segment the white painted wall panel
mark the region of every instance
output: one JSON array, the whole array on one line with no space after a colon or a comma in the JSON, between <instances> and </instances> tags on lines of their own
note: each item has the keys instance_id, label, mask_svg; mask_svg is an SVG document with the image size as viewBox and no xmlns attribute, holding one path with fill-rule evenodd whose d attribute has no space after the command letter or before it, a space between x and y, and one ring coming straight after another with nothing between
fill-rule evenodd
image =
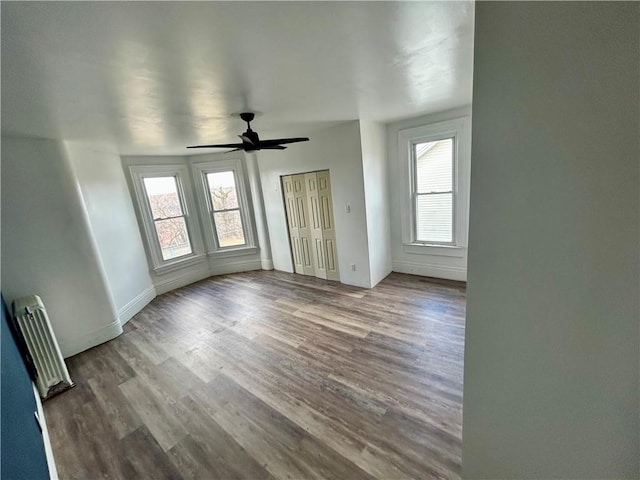
<instances>
[{"instance_id":1,"label":"white painted wall panel","mask_svg":"<svg viewBox=\"0 0 640 480\"><path fill-rule=\"evenodd\" d=\"M478 2L476 8L471 204L464 390L463 478L639 478L639 367L639 170L640 4L607 2Z\"/></svg>"},{"instance_id":2,"label":"white painted wall panel","mask_svg":"<svg viewBox=\"0 0 640 480\"><path fill-rule=\"evenodd\" d=\"M63 144L57 141L27 138L2 137L2 280L3 292L8 302L20 296L39 294L49 313L52 325L64 356L67 357L115 337L122 332L89 223L87 214Z\"/></svg>"},{"instance_id":3,"label":"white painted wall panel","mask_svg":"<svg viewBox=\"0 0 640 480\"><path fill-rule=\"evenodd\" d=\"M72 142L66 142L66 148L88 212L90 224L120 319L125 322L155 296L155 291L149 275L149 270L131 199L120 163L120 156L106 149Z\"/></svg>"},{"instance_id":4,"label":"white painted wall panel","mask_svg":"<svg viewBox=\"0 0 640 480\"><path fill-rule=\"evenodd\" d=\"M362 153L362 164L366 210L367 231L371 277L371 286L373 287L391 272L391 242L389 196L389 184L386 145L386 130L383 124L360 120L360 133Z\"/></svg>"}]
</instances>

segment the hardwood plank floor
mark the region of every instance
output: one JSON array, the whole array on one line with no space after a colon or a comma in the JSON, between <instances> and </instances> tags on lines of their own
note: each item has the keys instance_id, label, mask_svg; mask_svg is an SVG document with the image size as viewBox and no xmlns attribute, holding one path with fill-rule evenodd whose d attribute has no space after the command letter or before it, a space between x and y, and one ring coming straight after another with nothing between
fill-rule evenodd
<instances>
[{"instance_id":1,"label":"hardwood plank floor","mask_svg":"<svg viewBox=\"0 0 640 480\"><path fill-rule=\"evenodd\" d=\"M462 397L465 290L463 284L393 273L371 291L300 275L262 271L214 277L157 297L125 326L124 335L67 360L76 387L44 403L60 479L134 478L209 479L459 479L461 457Z\"/></svg>"}]
</instances>

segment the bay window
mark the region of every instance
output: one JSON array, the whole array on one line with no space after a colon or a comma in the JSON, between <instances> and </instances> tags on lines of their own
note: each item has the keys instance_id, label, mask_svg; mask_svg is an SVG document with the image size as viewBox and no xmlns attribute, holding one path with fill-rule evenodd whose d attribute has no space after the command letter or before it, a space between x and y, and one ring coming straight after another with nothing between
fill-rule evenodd
<instances>
[{"instance_id":1,"label":"bay window","mask_svg":"<svg viewBox=\"0 0 640 480\"><path fill-rule=\"evenodd\" d=\"M194 156L180 163L168 164L166 160L147 157L128 167L140 225L153 273L160 274L205 261L206 255L228 257L255 254L258 250L255 240L255 229L246 176L242 158L220 158L213 160L211 156Z\"/></svg>"}]
</instances>

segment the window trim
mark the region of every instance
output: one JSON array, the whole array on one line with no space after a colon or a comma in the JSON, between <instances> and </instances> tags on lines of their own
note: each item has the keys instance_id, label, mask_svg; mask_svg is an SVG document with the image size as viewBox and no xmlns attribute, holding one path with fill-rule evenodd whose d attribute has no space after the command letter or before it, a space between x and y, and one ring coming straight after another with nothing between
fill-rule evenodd
<instances>
[{"instance_id":1,"label":"window trim","mask_svg":"<svg viewBox=\"0 0 640 480\"><path fill-rule=\"evenodd\" d=\"M187 217L185 203L179 184L179 177L172 175L148 175L142 177L145 194L145 200L150 212L152 226L155 233L154 238L158 244L162 259L165 262L178 259L193 254L193 247L187 225ZM180 215L176 215L165 217L156 217L150 202L149 194L145 180L154 178L173 178L176 185L176 191L178 198L180 209ZM159 241L158 230L158 222L176 219L178 218L183 219L187 235L188 244L190 248L191 252L171 258L165 260L162 250L162 246Z\"/></svg>"},{"instance_id":2,"label":"window trim","mask_svg":"<svg viewBox=\"0 0 640 480\"><path fill-rule=\"evenodd\" d=\"M136 205L143 228L148 257L152 265L152 269L157 275L196 263L202 258L202 247L200 239L200 232L194 204L189 187L184 183L189 181L188 168L184 165L171 164L173 165L134 165L129 167L136 200ZM162 251L155 226L155 222L144 184L144 178L159 177L175 176L178 193L181 202L192 253L167 260L163 260Z\"/></svg>"},{"instance_id":3,"label":"window trim","mask_svg":"<svg viewBox=\"0 0 640 480\"><path fill-rule=\"evenodd\" d=\"M218 248L218 250L247 247L247 226L242 214L243 210L239 197L238 178L235 170L227 170L223 172L203 172L203 177L205 186L205 190L209 211L209 215L208 219L211 221L214 233L214 238ZM234 187L236 191L236 196L237 206L233 208L216 209L213 203L211 189L211 185L207 176L217 173L227 173L229 172L233 175L234 183ZM216 221L216 214L236 211L239 213L241 224L244 242L236 245L231 245L224 247L220 245L220 238Z\"/></svg>"},{"instance_id":4,"label":"window trim","mask_svg":"<svg viewBox=\"0 0 640 480\"><path fill-rule=\"evenodd\" d=\"M450 246L456 246L457 194L457 165L458 135L456 130L422 137L414 137L410 139L411 185L411 216L412 220L411 231L411 243L415 245ZM447 139L452 139L452 157L451 162L452 190L449 192L437 192L417 193L417 187L418 182L416 169L417 171L416 144L434 142ZM452 198L452 240L448 242L428 241L418 240L417 235L417 204L419 195L446 194L451 192Z\"/></svg>"},{"instance_id":5,"label":"window trim","mask_svg":"<svg viewBox=\"0 0 640 480\"><path fill-rule=\"evenodd\" d=\"M247 177L242 158L227 159L198 162L192 162L192 171L194 183L203 225L207 256L227 257L257 253L256 237L253 213L248 195ZM213 214L214 210L209 193L209 187L206 175L210 173L228 172L233 171L236 187L239 209L245 237L245 245L223 247L219 245Z\"/></svg>"},{"instance_id":6,"label":"window trim","mask_svg":"<svg viewBox=\"0 0 640 480\"><path fill-rule=\"evenodd\" d=\"M407 253L412 253L445 256L462 257L466 248L467 229L464 220L467 199L464 193L462 165L463 159L467 156L470 146L468 140L469 117L461 117L440 122L404 129L398 131L398 150L399 170L402 176L402 195L400 203L401 223L403 250ZM453 159L452 172L453 176L452 205L453 211L452 220L453 224L452 242L429 242L417 241L416 230L416 198L417 182L416 173L415 144L440 140L453 137Z\"/></svg>"}]
</instances>

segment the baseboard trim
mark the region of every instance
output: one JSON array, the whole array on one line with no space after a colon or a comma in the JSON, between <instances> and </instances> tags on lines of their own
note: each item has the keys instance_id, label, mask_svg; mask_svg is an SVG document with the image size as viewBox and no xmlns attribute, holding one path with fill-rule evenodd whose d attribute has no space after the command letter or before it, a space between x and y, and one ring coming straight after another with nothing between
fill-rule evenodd
<instances>
[{"instance_id":1,"label":"baseboard trim","mask_svg":"<svg viewBox=\"0 0 640 480\"><path fill-rule=\"evenodd\" d=\"M122 325L123 326L149 303L156 297L156 290L154 286L150 286L139 294L118 311L118 316Z\"/></svg>"},{"instance_id":2,"label":"baseboard trim","mask_svg":"<svg viewBox=\"0 0 640 480\"><path fill-rule=\"evenodd\" d=\"M209 277L210 273L208 268L200 268L200 269L181 275L172 275L171 278L161 281L155 283L155 289L157 296L162 294L201 280Z\"/></svg>"},{"instance_id":3,"label":"baseboard trim","mask_svg":"<svg viewBox=\"0 0 640 480\"><path fill-rule=\"evenodd\" d=\"M66 345L60 345L64 359L67 358L106 342L120 335L123 331L122 326L119 319L117 317L113 322L92 332L83 335L77 339L66 343L73 345L73 348Z\"/></svg>"},{"instance_id":4,"label":"baseboard trim","mask_svg":"<svg viewBox=\"0 0 640 480\"><path fill-rule=\"evenodd\" d=\"M464 267L439 265L418 263L402 261L394 261L392 265L392 269L394 272L410 274L466 282L467 278L467 269Z\"/></svg>"},{"instance_id":5,"label":"baseboard trim","mask_svg":"<svg viewBox=\"0 0 640 480\"><path fill-rule=\"evenodd\" d=\"M211 266L209 270L211 276L223 275L227 274L258 270L263 270L262 264L260 260L252 260L248 261L235 262L226 264L218 265Z\"/></svg>"},{"instance_id":6,"label":"baseboard trim","mask_svg":"<svg viewBox=\"0 0 640 480\"><path fill-rule=\"evenodd\" d=\"M155 283L155 293L159 295L207 278L213 276L250 271L259 270L264 269L262 261L258 260L251 260L223 263L216 265L212 265L208 268L201 268L196 271L192 271L179 276L173 275L169 278Z\"/></svg>"},{"instance_id":7,"label":"baseboard trim","mask_svg":"<svg viewBox=\"0 0 640 480\"><path fill-rule=\"evenodd\" d=\"M272 259L265 259L261 260L261 266L262 270L273 270L274 268L274 264Z\"/></svg>"}]
</instances>

